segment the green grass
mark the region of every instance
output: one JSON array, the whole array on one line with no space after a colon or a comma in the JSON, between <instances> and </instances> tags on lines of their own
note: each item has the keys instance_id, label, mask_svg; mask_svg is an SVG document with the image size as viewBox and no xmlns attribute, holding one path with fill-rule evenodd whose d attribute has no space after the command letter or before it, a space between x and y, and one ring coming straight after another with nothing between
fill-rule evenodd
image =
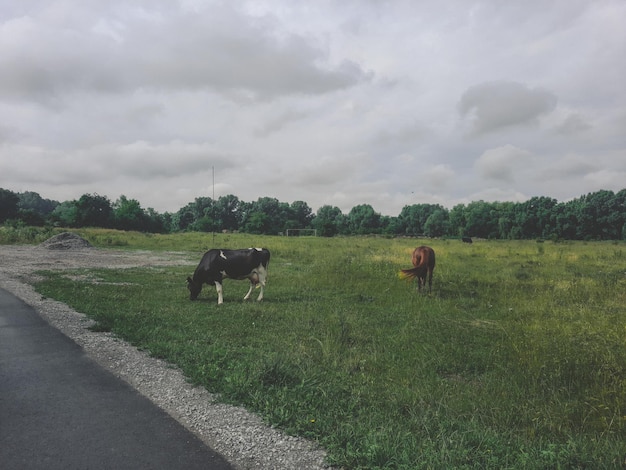
<instances>
[{"instance_id":1,"label":"green grass","mask_svg":"<svg viewBox=\"0 0 626 470\"><path fill-rule=\"evenodd\" d=\"M432 295L416 294L414 286L397 278L398 269L410 266L411 250L425 240L370 238L292 238L218 234L214 245L229 248L265 245L273 252L264 302L241 302L247 284L225 280L224 304L217 307L215 289L207 286L197 302L189 302L184 280L194 269L179 267L81 271L77 281L66 273L48 272L36 287L42 294L62 301L96 319L98 329L112 331L140 348L180 366L190 381L259 413L268 423L319 442L329 453L329 463L348 468L523 468L624 468L626 455L626 260L624 243L479 242L469 245L440 239L426 242L438 253ZM214 242L211 234L190 234L155 236L96 231L82 235L99 245L140 249L186 251L194 261Z\"/></svg>"}]
</instances>

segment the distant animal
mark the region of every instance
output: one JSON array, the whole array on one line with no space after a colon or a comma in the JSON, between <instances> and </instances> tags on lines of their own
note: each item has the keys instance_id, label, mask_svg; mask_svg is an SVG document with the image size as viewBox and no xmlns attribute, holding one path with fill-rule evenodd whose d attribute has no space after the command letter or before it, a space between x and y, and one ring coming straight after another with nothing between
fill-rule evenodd
<instances>
[{"instance_id":1,"label":"distant animal","mask_svg":"<svg viewBox=\"0 0 626 470\"><path fill-rule=\"evenodd\" d=\"M264 288L267 280L268 266L270 259L270 251L264 248L250 248L237 250L217 249L211 249L204 254L192 277L187 277L187 286L190 292L190 300L196 300L204 284L215 285L218 296L218 305L223 304L223 280L228 278L238 280L249 279L250 287L243 300L248 300L254 287L260 288L260 293L256 301L262 301L264 294Z\"/></svg>"},{"instance_id":2,"label":"distant animal","mask_svg":"<svg viewBox=\"0 0 626 470\"><path fill-rule=\"evenodd\" d=\"M471 237L462 237L462 242L472 244L473 242Z\"/></svg>"},{"instance_id":3,"label":"distant animal","mask_svg":"<svg viewBox=\"0 0 626 470\"><path fill-rule=\"evenodd\" d=\"M435 252L431 247L425 246L419 246L413 251L412 258L412 263L414 267L410 269L402 269L400 272L400 277L404 279L412 279L417 278L417 289L421 290L422 286L425 286L428 277L428 291L431 292L432 286L432 277L435 266Z\"/></svg>"}]
</instances>

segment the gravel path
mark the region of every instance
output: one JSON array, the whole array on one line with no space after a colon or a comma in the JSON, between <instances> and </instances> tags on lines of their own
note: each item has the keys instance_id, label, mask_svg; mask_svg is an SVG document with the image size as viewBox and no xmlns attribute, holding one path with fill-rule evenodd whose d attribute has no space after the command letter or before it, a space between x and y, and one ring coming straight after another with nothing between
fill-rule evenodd
<instances>
[{"instance_id":1,"label":"gravel path","mask_svg":"<svg viewBox=\"0 0 626 470\"><path fill-rule=\"evenodd\" d=\"M95 333L87 328L93 323L84 315L57 301L42 298L30 285L37 270L60 270L96 267L119 267L183 265L195 266L184 253L127 252L97 249L68 244L54 247L12 246L0 245L0 287L7 290L34 307L42 317L82 347L89 356L127 382L197 435L208 445L221 454L239 469L296 469L300 470L329 468L324 465L325 452L306 440L288 436L277 430L264 425L260 418L242 408L218 403L215 397L204 389L190 385L179 370L164 362L147 355L109 333Z\"/></svg>"}]
</instances>

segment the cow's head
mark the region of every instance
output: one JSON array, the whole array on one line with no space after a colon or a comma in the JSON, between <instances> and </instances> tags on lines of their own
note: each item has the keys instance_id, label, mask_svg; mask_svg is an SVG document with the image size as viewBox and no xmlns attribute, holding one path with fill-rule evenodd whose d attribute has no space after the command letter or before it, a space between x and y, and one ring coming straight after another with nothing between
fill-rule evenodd
<instances>
[{"instance_id":1,"label":"cow's head","mask_svg":"<svg viewBox=\"0 0 626 470\"><path fill-rule=\"evenodd\" d=\"M192 277L187 277L187 288L189 289L190 293L190 300L196 300L198 296L202 289L202 284L200 283L196 283L190 278Z\"/></svg>"}]
</instances>

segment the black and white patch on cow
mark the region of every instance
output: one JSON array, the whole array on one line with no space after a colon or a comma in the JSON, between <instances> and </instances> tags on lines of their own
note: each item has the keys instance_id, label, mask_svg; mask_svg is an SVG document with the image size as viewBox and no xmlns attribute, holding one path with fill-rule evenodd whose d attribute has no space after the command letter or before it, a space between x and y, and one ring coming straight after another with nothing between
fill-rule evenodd
<instances>
[{"instance_id":1,"label":"black and white patch on cow","mask_svg":"<svg viewBox=\"0 0 626 470\"><path fill-rule=\"evenodd\" d=\"M218 304L223 304L223 280L228 278L238 280L248 279L251 285L243 300L249 299L254 287L260 288L260 293L256 301L260 301L263 299L270 257L270 251L264 248L250 248L237 250L217 249L211 249L204 254L192 277L187 277L187 286L190 292L190 300L196 300L204 284L215 285L218 296Z\"/></svg>"}]
</instances>

